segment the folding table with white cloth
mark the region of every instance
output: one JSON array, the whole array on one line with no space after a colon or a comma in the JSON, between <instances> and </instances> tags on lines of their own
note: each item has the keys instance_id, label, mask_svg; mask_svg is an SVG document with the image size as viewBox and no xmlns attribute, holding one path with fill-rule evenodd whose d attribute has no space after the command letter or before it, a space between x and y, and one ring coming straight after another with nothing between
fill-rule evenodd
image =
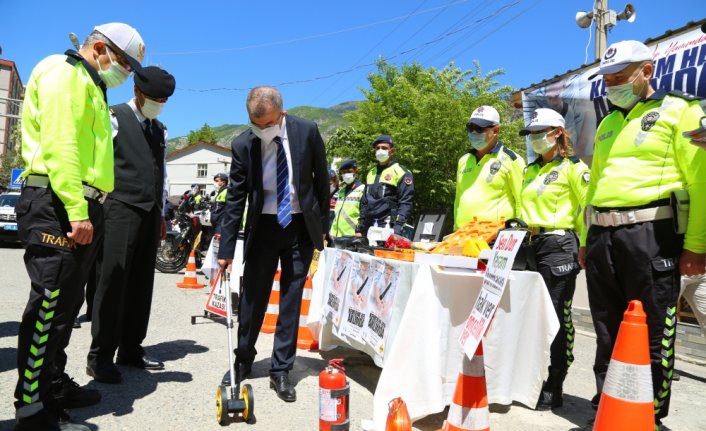
<instances>
[{"instance_id":1,"label":"folding table with white cloth","mask_svg":"<svg viewBox=\"0 0 706 431\"><path fill-rule=\"evenodd\" d=\"M364 423L365 429L384 430L389 401L399 396L403 399L413 420L442 411L451 401L462 362L463 352L458 340L481 288L483 274L459 270L444 269L424 264L389 261L400 268L400 277L383 355L379 355L367 345L335 335L333 325L321 314L326 284L329 279L335 250L329 248L322 255L319 268L314 277L311 303L307 325L319 339L320 349L326 349L340 344L368 353L382 370L374 395L373 424ZM549 364L550 346L559 328L559 323L546 287L540 275L533 272L513 271L494 318L483 342L487 384L488 402L509 405L515 400L534 409ZM364 255L356 255L361 259L380 259Z\"/></svg>"}]
</instances>

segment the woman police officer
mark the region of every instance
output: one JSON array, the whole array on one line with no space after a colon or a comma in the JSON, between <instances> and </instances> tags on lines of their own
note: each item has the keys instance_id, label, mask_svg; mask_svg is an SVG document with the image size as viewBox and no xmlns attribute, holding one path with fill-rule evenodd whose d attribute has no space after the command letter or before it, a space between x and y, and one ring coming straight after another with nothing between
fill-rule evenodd
<instances>
[{"instance_id":1,"label":"woman police officer","mask_svg":"<svg viewBox=\"0 0 706 431\"><path fill-rule=\"evenodd\" d=\"M537 409L547 409L561 406L563 381L573 360L574 329L571 314L571 307L577 276L579 272L578 253L579 244L576 232L580 232L583 222L582 216L590 174L588 166L572 154L571 142L564 127L565 119L553 109L539 108L532 113L530 124L519 132L521 136L529 135L533 150L539 156L526 168L521 197L522 219L529 225L532 236L531 249L535 256L536 268L530 268L540 273L547 287L560 323L560 329L551 346L551 360L549 368L549 376L542 389Z\"/></svg>"}]
</instances>

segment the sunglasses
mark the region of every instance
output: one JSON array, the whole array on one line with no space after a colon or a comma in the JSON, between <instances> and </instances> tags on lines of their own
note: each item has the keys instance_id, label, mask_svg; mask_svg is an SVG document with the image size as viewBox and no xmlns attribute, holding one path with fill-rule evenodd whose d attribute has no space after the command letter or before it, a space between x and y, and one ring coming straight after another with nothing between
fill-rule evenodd
<instances>
[{"instance_id":1,"label":"sunglasses","mask_svg":"<svg viewBox=\"0 0 706 431\"><path fill-rule=\"evenodd\" d=\"M467 132L484 133L485 131L494 126L482 127L471 123L467 123L466 128Z\"/></svg>"}]
</instances>

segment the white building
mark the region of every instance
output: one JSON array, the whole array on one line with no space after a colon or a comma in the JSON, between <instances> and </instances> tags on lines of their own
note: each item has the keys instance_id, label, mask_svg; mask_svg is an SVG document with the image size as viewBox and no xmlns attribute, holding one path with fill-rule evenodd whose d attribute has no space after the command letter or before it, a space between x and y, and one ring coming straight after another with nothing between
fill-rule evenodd
<instances>
[{"instance_id":1,"label":"white building","mask_svg":"<svg viewBox=\"0 0 706 431\"><path fill-rule=\"evenodd\" d=\"M190 188L192 184L198 184L203 192L207 195L214 190L213 177L218 173L222 172L228 174L230 170L231 150L214 144L203 142L198 142L170 153L167 157L167 188L169 196L181 195Z\"/></svg>"}]
</instances>

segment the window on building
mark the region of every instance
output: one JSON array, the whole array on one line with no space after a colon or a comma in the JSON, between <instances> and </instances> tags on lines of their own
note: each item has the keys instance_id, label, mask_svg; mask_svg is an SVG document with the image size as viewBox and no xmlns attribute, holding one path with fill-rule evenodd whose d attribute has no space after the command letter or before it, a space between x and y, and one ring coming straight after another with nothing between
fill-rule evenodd
<instances>
[{"instance_id":1,"label":"window on building","mask_svg":"<svg viewBox=\"0 0 706 431\"><path fill-rule=\"evenodd\" d=\"M197 164L197 176L198 178L202 178L207 177L208 171L208 165L206 164Z\"/></svg>"}]
</instances>

